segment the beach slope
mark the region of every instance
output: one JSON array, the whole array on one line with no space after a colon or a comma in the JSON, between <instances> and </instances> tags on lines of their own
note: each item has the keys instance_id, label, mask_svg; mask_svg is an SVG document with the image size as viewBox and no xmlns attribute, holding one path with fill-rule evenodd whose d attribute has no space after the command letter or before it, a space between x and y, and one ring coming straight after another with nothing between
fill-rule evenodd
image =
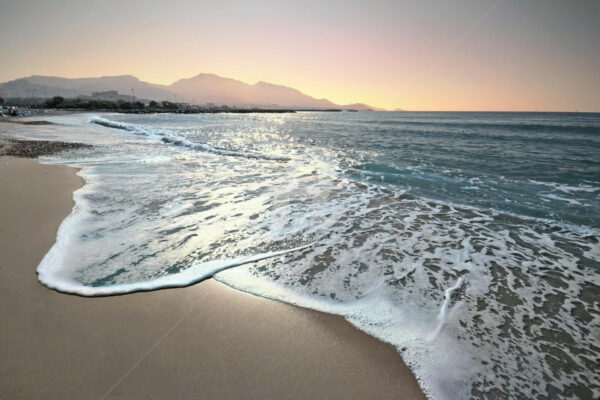
<instances>
[{"instance_id":1,"label":"beach slope","mask_svg":"<svg viewBox=\"0 0 600 400\"><path fill-rule=\"evenodd\" d=\"M41 165L34 160L0 157L0 286L2 327L0 331L0 398L13 399L199 399L295 399L318 398L420 399L424 397L410 371L393 348L357 330L341 318L264 299L236 291L211 280L186 288L101 298L86 298L62 294L43 287L36 279L35 268L54 241L58 226L72 208L72 191L83 184L69 167Z\"/></svg>"}]
</instances>

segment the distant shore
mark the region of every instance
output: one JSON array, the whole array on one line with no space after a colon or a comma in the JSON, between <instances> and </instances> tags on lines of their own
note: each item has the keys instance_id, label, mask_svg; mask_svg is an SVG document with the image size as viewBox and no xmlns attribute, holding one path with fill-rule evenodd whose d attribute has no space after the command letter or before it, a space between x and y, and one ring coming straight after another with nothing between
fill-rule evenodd
<instances>
[{"instance_id":1,"label":"distant shore","mask_svg":"<svg viewBox=\"0 0 600 400\"><path fill-rule=\"evenodd\" d=\"M71 167L40 165L36 160L0 156L0 187L4 188L0 201L0 294L3 304L1 317L5 327L0 332L0 397L14 399L54 399L77 398L127 399L200 398L220 399L243 398L255 399L278 398L296 399L317 398L424 399L415 379L394 348L354 328L342 318L257 297L231 289L210 279L192 287L102 298L86 298L62 294L45 288L37 282L35 268L54 240L58 226L72 209L72 192L83 183ZM30 146L48 151L59 149L61 145L21 143L26 141L16 141L9 144L14 148Z\"/></svg>"},{"instance_id":2,"label":"distant shore","mask_svg":"<svg viewBox=\"0 0 600 400\"><path fill-rule=\"evenodd\" d=\"M38 99L13 99L0 105L0 117L5 116L13 117L24 116L38 113L59 111L66 112L112 112L134 114L149 114L164 113L187 114L206 114L229 113L236 114L259 113L285 113L308 112L354 112L358 110L350 109L326 108L290 108L248 107L210 106L191 105L184 103L174 103L166 101L160 103L153 101L149 103L138 101L133 102L121 101L66 99L59 97L42 101Z\"/></svg>"}]
</instances>

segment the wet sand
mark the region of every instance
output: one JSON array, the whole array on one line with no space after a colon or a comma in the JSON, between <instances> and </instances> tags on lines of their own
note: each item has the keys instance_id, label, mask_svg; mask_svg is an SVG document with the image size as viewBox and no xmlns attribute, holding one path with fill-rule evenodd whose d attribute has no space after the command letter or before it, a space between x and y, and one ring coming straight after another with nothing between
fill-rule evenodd
<instances>
[{"instance_id":1,"label":"wet sand","mask_svg":"<svg viewBox=\"0 0 600 400\"><path fill-rule=\"evenodd\" d=\"M190 287L102 298L86 298L58 293L39 284L34 273L38 263L54 242L57 228L72 208L72 191L83 184L69 167L41 165L30 159L0 157L0 320L0 399L226 399L305 399L309 398L420 399L425 398L410 371L393 348L357 330L342 318L257 297L237 291L210 279Z\"/></svg>"}]
</instances>

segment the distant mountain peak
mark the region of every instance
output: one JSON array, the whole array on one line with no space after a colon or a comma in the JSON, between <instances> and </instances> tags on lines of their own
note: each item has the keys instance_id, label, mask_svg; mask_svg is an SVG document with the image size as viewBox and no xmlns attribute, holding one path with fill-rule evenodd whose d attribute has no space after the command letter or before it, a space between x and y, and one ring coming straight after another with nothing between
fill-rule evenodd
<instances>
[{"instance_id":1,"label":"distant mountain peak","mask_svg":"<svg viewBox=\"0 0 600 400\"><path fill-rule=\"evenodd\" d=\"M201 72L199 73L193 77L191 78L198 77L209 77L222 78L226 79L225 78L218 75L214 73L207 73Z\"/></svg>"},{"instance_id":2,"label":"distant mountain peak","mask_svg":"<svg viewBox=\"0 0 600 400\"><path fill-rule=\"evenodd\" d=\"M213 80L222 80L233 81L242 83L244 83L240 81L232 78L223 77L219 75L212 73L200 73L196 75L189 78L184 78L177 81L177 82L181 81L200 80L204 79L204 80L208 79Z\"/></svg>"},{"instance_id":3,"label":"distant mountain peak","mask_svg":"<svg viewBox=\"0 0 600 400\"><path fill-rule=\"evenodd\" d=\"M348 105L338 105L324 98L318 99L307 95L295 88L263 81L251 85L235 79L223 77L213 73L200 73L192 77L181 79L168 86L145 82L132 75L105 76L94 78L65 78L36 75L0 84L0 97L40 97L89 95L94 92L114 90L121 94L134 94L138 98L150 100L175 100L200 105L208 103L223 105L246 107L275 107L299 109L339 109L376 110L376 108L360 103Z\"/></svg>"},{"instance_id":4,"label":"distant mountain peak","mask_svg":"<svg viewBox=\"0 0 600 400\"><path fill-rule=\"evenodd\" d=\"M252 86L271 86L284 87L286 86L270 83L271 82L262 81L258 81Z\"/></svg>"},{"instance_id":5,"label":"distant mountain peak","mask_svg":"<svg viewBox=\"0 0 600 400\"><path fill-rule=\"evenodd\" d=\"M108 76L102 76L101 79L112 79L110 78L117 79L129 79L137 81L139 81L139 77L138 79L136 76L128 74L124 74L126 75Z\"/></svg>"}]
</instances>

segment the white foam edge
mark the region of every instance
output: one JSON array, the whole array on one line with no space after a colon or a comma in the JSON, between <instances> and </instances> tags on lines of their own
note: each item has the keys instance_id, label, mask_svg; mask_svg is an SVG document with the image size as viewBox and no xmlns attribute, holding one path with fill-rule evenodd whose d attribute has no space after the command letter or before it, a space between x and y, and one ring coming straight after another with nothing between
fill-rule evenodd
<instances>
[{"instance_id":1,"label":"white foam edge","mask_svg":"<svg viewBox=\"0 0 600 400\"><path fill-rule=\"evenodd\" d=\"M37 268L38 279L40 283L50 288L61 292L83 296L102 296L117 295L143 291L149 291L168 288L186 287L206 279L223 270L296 251L302 250L312 246L314 242L302 246L271 252L261 253L223 260L212 260L194 265L178 273L159 277L150 280L99 287L88 286L76 281L72 277L73 271L64 265L65 259L78 223L88 215L84 194L92 190L94 185L86 180L86 184L73 193L74 206L71 212L60 225L57 233L56 242L46 254ZM83 170L77 173L81 178L85 176Z\"/></svg>"},{"instance_id":2,"label":"white foam edge","mask_svg":"<svg viewBox=\"0 0 600 400\"><path fill-rule=\"evenodd\" d=\"M214 274L213 279L234 289L264 298L322 312L341 316L353 326L383 342L392 345L412 371L426 397L434 400L451 398L447 393L454 393L459 398L468 398L473 377L476 372L476 367L469 353L458 343L443 335L433 337L430 324L410 317L406 318L398 314L398 310L384 298L376 293L355 300L342 302L324 297L316 297L296 292L278 283L259 278L246 268L238 268ZM445 379L441 379L440 371L452 371ZM391 324L391 314L395 317Z\"/></svg>"},{"instance_id":3,"label":"white foam edge","mask_svg":"<svg viewBox=\"0 0 600 400\"><path fill-rule=\"evenodd\" d=\"M140 134L160 142L166 140L166 144L180 145L189 148L215 154L227 156L241 157L251 159L260 159L276 161L288 161L292 158L283 155L262 153L258 153L240 150L235 150L219 149L208 144L196 143L184 137L175 135L167 129L155 128L151 128L146 126L111 120L97 115L92 115L88 120L88 122L109 128L122 129L139 135Z\"/></svg>"}]
</instances>

